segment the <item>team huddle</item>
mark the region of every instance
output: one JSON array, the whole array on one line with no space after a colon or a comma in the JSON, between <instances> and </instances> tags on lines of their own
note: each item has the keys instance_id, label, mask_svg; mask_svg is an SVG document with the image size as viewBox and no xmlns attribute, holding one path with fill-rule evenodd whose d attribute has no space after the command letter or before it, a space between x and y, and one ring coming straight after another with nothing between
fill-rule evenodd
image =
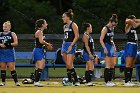
<instances>
[{"instance_id":1,"label":"team huddle","mask_svg":"<svg viewBox=\"0 0 140 93\"><path fill-rule=\"evenodd\" d=\"M62 46L61 50L61 54L63 57L65 61L67 73L68 82L64 83L64 86L80 86L80 82L78 81L77 74L74 67L74 56L76 49L76 42L78 41L79 37L79 32L77 24L73 21L73 14L74 14L71 9L70 9L62 15L62 19L64 23L63 29L64 31L64 37ZM12 77L14 80L16 86L20 86L20 85L17 78L17 74L15 68L15 52L14 47L18 45L18 41L17 37L15 33L10 31L11 27L11 25L10 21L8 21L3 23L3 32L0 32L0 65L2 84L1 82L0 86L5 86L6 82L6 73L7 65L11 73ZM118 18L116 14L112 14L112 16L109 20L108 24L104 26L102 30L101 29L100 41L99 41L102 47L101 52L101 56L104 57L105 62L104 77L105 86L116 86L116 84L112 82L113 73L114 69L114 63L113 58L116 53L115 54L116 50L115 44L113 40L114 32L114 28L117 26L118 22ZM124 86L133 86L136 85L132 83L131 80L133 70L136 54L137 54L138 40L137 34L135 28L137 28L140 24L140 19L136 19L135 15L130 15L125 21L125 33L127 36L127 42L125 47L126 59L126 63L124 75L125 75L125 79ZM43 33L47 27L47 23L45 19L40 19L36 21L35 26L35 47L33 51L33 55L35 64L35 77L34 86L44 86L40 82L41 75L45 65L45 61L44 48L48 48L46 49L51 50L53 49L53 45L50 43L46 42ZM94 67L94 45L94 41L91 35L92 31L92 25L89 23L84 23L83 26L84 33L82 38L83 44L83 61L86 62L85 81L85 85L88 86L95 86L97 85L92 82L92 78ZM140 77L140 72L139 75ZM139 85L140 87L140 82Z\"/></svg>"}]
</instances>

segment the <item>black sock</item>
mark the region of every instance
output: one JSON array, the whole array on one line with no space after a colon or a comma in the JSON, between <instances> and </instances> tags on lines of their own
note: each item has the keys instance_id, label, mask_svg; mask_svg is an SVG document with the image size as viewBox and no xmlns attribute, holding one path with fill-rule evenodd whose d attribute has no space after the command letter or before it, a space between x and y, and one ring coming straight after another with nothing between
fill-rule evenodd
<instances>
[{"instance_id":1,"label":"black sock","mask_svg":"<svg viewBox=\"0 0 140 93\"><path fill-rule=\"evenodd\" d=\"M131 82L133 72L133 68L130 68L130 80Z\"/></svg>"},{"instance_id":2,"label":"black sock","mask_svg":"<svg viewBox=\"0 0 140 93\"><path fill-rule=\"evenodd\" d=\"M127 68L126 66L125 71L125 82L126 84L129 80L130 82L131 74L131 68Z\"/></svg>"},{"instance_id":3,"label":"black sock","mask_svg":"<svg viewBox=\"0 0 140 93\"><path fill-rule=\"evenodd\" d=\"M72 82L71 71L70 69L67 69L67 74L69 82Z\"/></svg>"},{"instance_id":4,"label":"black sock","mask_svg":"<svg viewBox=\"0 0 140 93\"><path fill-rule=\"evenodd\" d=\"M18 82L17 75L16 71L14 70L15 71L11 71L12 78L13 78L15 83Z\"/></svg>"},{"instance_id":5,"label":"black sock","mask_svg":"<svg viewBox=\"0 0 140 93\"><path fill-rule=\"evenodd\" d=\"M109 81L112 81L113 75L113 70L115 69L111 68L109 70Z\"/></svg>"},{"instance_id":6,"label":"black sock","mask_svg":"<svg viewBox=\"0 0 140 93\"><path fill-rule=\"evenodd\" d=\"M37 76L38 71L39 70L35 69L34 76L34 82Z\"/></svg>"},{"instance_id":7,"label":"black sock","mask_svg":"<svg viewBox=\"0 0 140 93\"><path fill-rule=\"evenodd\" d=\"M112 75L112 79L115 80L115 68L111 68L114 70L112 70L113 74Z\"/></svg>"},{"instance_id":8,"label":"black sock","mask_svg":"<svg viewBox=\"0 0 140 93\"><path fill-rule=\"evenodd\" d=\"M88 71L85 71L85 79L88 84L88 77L89 79L88 75Z\"/></svg>"},{"instance_id":9,"label":"black sock","mask_svg":"<svg viewBox=\"0 0 140 93\"><path fill-rule=\"evenodd\" d=\"M35 82L38 82L40 80L41 76L43 70L39 68L38 68L37 72L36 70Z\"/></svg>"},{"instance_id":10,"label":"black sock","mask_svg":"<svg viewBox=\"0 0 140 93\"><path fill-rule=\"evenodd\" d=\"M1 70L1 74L2 82L5 82L6 76L6 70Z\"/></svg>"},{"instance_id":11,"label":"black sock","mask_svg":"<svg viewBox=\"0 0 140 93\"><path fill-rule=\"evenodd\" d=\"M104 81L107 83L109 80L109 68L105 68L104 73Z\"/></svg>"},{"instance_id":12,"label":"black sock","mask_svg":"<svg viewBox=\"0 0 140 93\"><path fill-rule=\"evenodd\" d=\"M71 70L71 74L74 79L75 82L78 82L78 80L76 72L74 68L72 69Z\"/></svg>"},{"instance_id":13,"label":"black sock","mask_svg":"<svg viewBox=\"0 0 140 93\"><path fill-rule=\"evenodd\" d=\"M89 76L88 82L91 82L92 80L93 72L94 71L90 70L88 72L88 78Z\"/></svg>"},{"instance_id":14,"label":"black sock","mask_svg":"<svg viewBox=\"0 0 140 93\"><path fill-rule=\"evenodd\" d=\"M139 81L140 83L140 66L138 69Z\"/></svg>"}]
</instances>

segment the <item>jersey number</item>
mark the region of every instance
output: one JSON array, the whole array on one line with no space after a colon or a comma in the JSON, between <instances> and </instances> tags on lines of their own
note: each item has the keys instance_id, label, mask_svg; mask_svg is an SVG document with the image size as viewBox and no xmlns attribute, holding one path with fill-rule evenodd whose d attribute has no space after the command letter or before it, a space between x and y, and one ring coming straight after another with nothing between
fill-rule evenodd
<instances>
[{"instance_id":1,"label":"jersey number","mask_svg":"<svg viewBox=\"0 0 140 93\"><path fill-rule=\"evenodd\" d=\"M65 39L68 39L68 32L66 32L65 35Z\"/></svg>"}]
</instances>

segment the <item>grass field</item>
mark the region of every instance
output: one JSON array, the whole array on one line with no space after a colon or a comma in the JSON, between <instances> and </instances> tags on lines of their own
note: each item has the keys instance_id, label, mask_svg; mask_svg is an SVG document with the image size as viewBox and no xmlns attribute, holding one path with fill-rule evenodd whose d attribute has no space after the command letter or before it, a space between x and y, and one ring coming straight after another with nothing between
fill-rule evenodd
<instances>
[{"instance_id":1,"label":"grass field","mask_svg":"<svg viewBox=\"0 0 140 93\"><path fill-rule=\"evenodd\" d=\"M104 87L103 82L101 82L95 81L95 82L97 85L98 86L88 87L84 85L82 85L77 87L71 86L73 87L66 87L62 86L61 82L62 81L58 80L54 82L54 80L46 81L42 81L42 83L46 86L42 87L35 87L31 84L25 84L23 85L22 83L20 87L16 87L13 82L14 81L9 80L6 82L6 86L2 87L0 87L0 93L140 93L140 87L124 87L122 84L122 82L117 82L115 83L119 86L115 87Z\"/></svg>"},{"instance_id":2,"label":"grass field","mask_svg":"<svg viewBox=\"0 0 140 93\"><path fill-rule=\"evenodd\" d=\"M120 77L124 77L124 74L119 72L119 70L120 69L116 68L116 77L118 77L115 81L115 83L119 86L115 87L105 87L103 83L103 79L97 79L94 81L96 84L96 86L92 87L88 87L84 85L82 85L78 87L65 87L61 84L61 80L56 78L52 80L42 81L42 83L46 86L42 87L34 87L33 84L22 84L20 80L21 87L16 87L13 82L12 80L7 80L6 85L7 86L1 87L0 88L0 93L140 93L140 87L134 86L136 87L124 87L122 82L122 78L121 80ZM52 77L62 77L66 76L66 69L64 68L57 68L54 70L53 68L49 68L49 76ZM34 67L30 67L32 68L16 68L17 70L18 76L22 78L25 77L30 77L31 73L34 72ZM77 73L79 76L83 76L85 71L85 68L76 68ZM29 60L17 60L18 62L16 63L29 63ZM10 77L11 79L10 71L7 71L7 77ZM135 73L134 73L133 74L133 78L135 75ZM102 71L103 73L103 69L102 67ZM135 72L135 69L134 71Z\"/></svg>"}]
</instances>

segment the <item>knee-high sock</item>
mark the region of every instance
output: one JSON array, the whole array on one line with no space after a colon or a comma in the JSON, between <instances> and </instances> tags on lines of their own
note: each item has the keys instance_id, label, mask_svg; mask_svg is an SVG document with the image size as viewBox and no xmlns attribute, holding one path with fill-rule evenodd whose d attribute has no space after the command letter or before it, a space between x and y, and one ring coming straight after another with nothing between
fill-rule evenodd
<instances>
[{"instance_id":1,"label":"knee-high sock","mask_svg":"<svg viewBox=\"0 0 140 93\"><path fill-rule=\"evenodd\" d=\"M38 68L37 72L36 70L35 82L38 82L40 80L41 76L43 70L39 68Z\"/></svg>"},{"instance_id":2,"label":"knee-high sock","mask_svg":"<svg viewBox=\"0 0 140 93\"><path fill-rule=\"evenodd\" d=\"M89 71L85 71L85 79L88 84L88 80L89 82L88 78L89 80L88 72Z\"/></svg>"},{"instance_id":3,"label":"knee-high sock","mask_svg":"<svg viewBox=\"0 0 140 93\"><path fill-rule=\"evenodd\" d=\"M14 70L15 71L11 71L12 78L13 78L15 83L18 82L17 75L16 71Z\"/></svg>"},{"instance_id":4,"label":"knee-high sock","mask_svg":"<svg viewBox=\"0 0 140 93\"><path fill-rule=\"evenodd\" d=\"M71 70L71 74L74 79L75 82L78 82L77 74L74 68L72 69Z\"/></svg>"},{"instance_id":5,"label":"knee-high sock","mask_svg":"<svg viewBox=\"0 0 140 93\"><path fill-rule=\"evenodd\" d=\"M114 68L110 68L109 71L109 81L112 81L113 76L113 72Z\"/></svg>"},{"instance_id":6,"label":"knee-high sock","mask_svg":"<svg viewBox=\"0 0 140 93\"><path fill-rule=\"evenodd\" d=\"M130 73L131 77L130 75L130 80L131 82L133 72L133 68L130 69Z\"/></svg>"},{"instance_id":7,"label":"knee-high sock","mask_svg":"<svg viewBox=\"0 0 140 93\"><path fill-rule=\"evenodd\" d=\"M67 69L67 75L69 82L72 82L71 71L70 69Z\"/></svg>"},{"instance_id":8,"label":"knee-high sock","mask_svg":"<svg viewBox=\"0 0 140 93\"><path fill-rule=\"evenodd\" d=\"M94 71L90 70L88 72L88 78L89 76L88 82L91 82L92 80L93 72Z\"/></svg>"},{"instance_id":9,"label":"knee-high sock","mask_svg":"<svg viewBox=\"0 0 140 93\"><path fill-rule=\"evenodd\" d=\"M107 83L109 80L109 68L105 68L104 71L104 81Z\"/></svg>"},{"instance_id":10,"label":"knee-high sock","mask_svg":"<svg viewBox=\"0 0 140 93\"><path fill-rule=\"evenodd\" d=\"M140 66L138 69L139 81L140 83Z\"/></svg>"},{"instance_id":11,"label":"knee-high sock","mask_svg":"<svg viewBox=\"0 0 140 93\"><path fill-rule=\"evenodd\" d=\"M5 82L6 78L6 70L1 70L1 74L2 82Z\"/></svg>"},{"instance_id":12,"label":"knee-high sock","mask_svg":"<svg viewBox=\"0 0 140 93\"><path fill-rule=\"evenodd\" d=\"M126 67L125 70L125 82L126 84L129 80L130 82L131 76L131 68Z\"/></svg>"}]
</instances>

